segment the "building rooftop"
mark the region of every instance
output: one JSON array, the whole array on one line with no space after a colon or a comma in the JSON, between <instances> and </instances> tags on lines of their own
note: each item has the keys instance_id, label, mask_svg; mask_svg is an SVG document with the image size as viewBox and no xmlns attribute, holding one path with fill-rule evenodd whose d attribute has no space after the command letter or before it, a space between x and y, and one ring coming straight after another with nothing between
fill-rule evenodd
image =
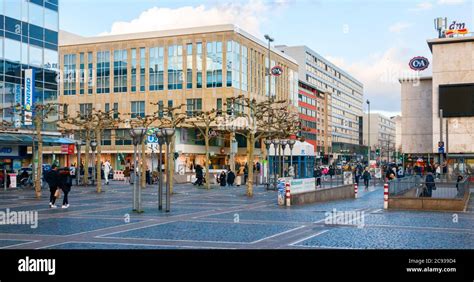
<instances>
[{"instance_id":1,"label":"building rooftop","mask_svg":"<svg viewBox=\"0 0 474 282\"><path fill-rule=\"evenodd\" d=\"M431 52L432 52L432 45L439 44L461 43L465 42L474 41L474 34L471 33L469 36L448 37L446 38L438 38L427 40L427 43L429 47Z\"/></svg>"},{"instance_id":2,"label":"building rooftop","mask_svg":"<svg viewBox=\"0 0 474 282\"><path fill-rule=\"evenodd\" d=\"M59 47L67 46L100 43L105 43L119 41L145 39L154 38L171 37L183 35L188 35L208 33L213 33L231 31L238 33L250 40L251 40L265 48L268 48L267 43L261 40L233 24L222 24L224 25L201 26L197 27L166 30L162 30L143 32L100 36L84 37L65 31L60 31L59 38ZM296 64L298 64L296 60L275 48L271 47L271 50L286 59Z\"/></svg>"}]
</instances>

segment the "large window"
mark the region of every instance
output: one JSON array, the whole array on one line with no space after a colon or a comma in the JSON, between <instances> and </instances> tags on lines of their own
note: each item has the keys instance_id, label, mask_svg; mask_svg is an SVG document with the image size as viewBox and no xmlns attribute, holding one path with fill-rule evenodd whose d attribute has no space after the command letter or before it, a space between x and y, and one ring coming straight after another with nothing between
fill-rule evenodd
<instances>
[{"instance_id":1,"label":"large window","mask_svg":"<svg viewBox=\"0 0 474 282\"><path fill-rule=\"evenodd\" d=\"M186 111L188 117L193 116L202 111L202 99L198 98L200 99L187 99L187 107Z\"/></svg>"},{"instance_id":2,"label":"large window","mask_svg":"<svg viewBox=\"0 0 474 282\"><path fill-rule=\"evenodd\" d=\"M168 47L168 90L178 89L182 89L183 79L183 66L182 45L173 45Z\"/></svg>"},{"instance_id":3,"label":"large window","mask_svg":"<svg viewBox=\"0 0 474 282\"><path fill-rule=\"evenodd\" d=\"M110 91L110 52L108 51L100 51L98 52L97 53L97 68L96 72L97 84L96 86L97 90L97 94L105 93L109 93Z\"/></svg>"},{"instance_id":4,"label":"large window","mask_svg":"<svg viewBox=\"0 0 474 282\"><path fill-rule=\"evenodd\" d=\"M132 101L131 104L131 118L137 118L138 116L143 117L145 116L145 102L143 101Z\"/></svg>"},{"instance_id":5,"label":"large window","mask_svg":"<svg viewBox=\"0 0 474 282\"><path fill-rule=\"evenodd\" d=\"M47 29L49 29L56 32L58 31L58 12L50 9L44 9L44 27Z\"/></svg>"},{"instance_id":6,"label":"large window","mask_svg":"<svg viewBox=\"0 0 474 282\"><path fill-rule=\"evenodd\" d=\"M227 81L226 85L230 87L231 86L238 89L241 87L240 80L240 44L230 40L227 44L227 56L226 60L227 68Z\"/></svg>"},{"instance_id":7,"label":"large window","mask_svg":"<svg viewBox=\"0 0 474 282\"><path fill-rule=\"evenodd\" d=\"M80 53L80 70L79 74L80 84L80 94L84 94L84 90L85 74L85 68L84 57L84 53Z\"/></svg>"},{"instance_id":8,"label":"large window","mask_svg":"<svg viewBox=\"0 0 474 282\"><path fill-rule=\"evenodd\" d=\"M91 115L92 111L92 103L84 103L79 105L80 107L80 119L82 119L86 118Z\"/></svg>"},{"instance_id":9,"label":"large window","mask_svg":"<svg viewBox=\"0 0 474 282\"><path fill-rule=\"evenodd\" d=\"M145 75L146 63L146 59L145 48L141 47L143 48L140 48L140 92L146 91L145 90Z\"/></svg>"},{"instance_id":10,"label":"large window","mask_svg":"<svg viewBox=\"0 0 474 282\"><path fill-rule=\"evenodd\" d=\"M189 44L187 44L186 49L187 63L186 61L187 70L186 77L186 81L187 89L191 89L193 84L192 83L192 79L193 59L193 44L191 43Z\"/></svg>"},{"instance_id":11,"label":"large window","mask_svg":"<svg viewBox=\"0 0 474 282\"><path fill-rule=\"evenodd\" d=\"M114 92L127 92L127 50L115 50L114 53Z\"/></svg>"},{"instance_id":12,"label":"large window","mask_svg":"<svg viewBox=\"0 0 474 282\"><path fill-rule=\"evenodd\" d=\"M66 95L75 95L76 93L76 76L75 72L76 68L76 54L65 54L64 57L64 68L63 89L63 94Z\"/></svg>"},{"instance_id":13,"label":"large window","mask_svg":"<svg viewBox=\"0 0 474 282\"><path fill-rule=\"evenodd\" d=\"M241 90L246 91L248 90L248 51L247 47L243 46L242 47L242 69Z\"/></svg>"},{"instance_id":14,"label":"large window","mask_svg":"<svg viewBox=\"0 0 474 282\"><path fill-rule=\"evenodd\" d=\"M88 94L92 94L93 92L93 56L92 52L88 52L87 58L88 62Z\"/></svg>"},{"instance_id":15,"label":"large window","mask_svg":"<svg viewBox=\"0 0 474 282\"><path fill-rule=\"evenodd\" d=\"M150 64L149 71L149 91L164 90L164 47L154 47L149 49L149 58L150 56L149 63Z\"/></svg>"},{"instance_id":16,"label":"large window","mask_svg":"<svg viewBox=\"0 0 474 282\"><path fill-rule=\"evenodd\" d=\"M222 42L207 42L206 52L207 56L206 57L206 86L209 88L222 87L222 65L223 61L222 48Z\"/></svg>"},{"instance_id":17,"label":"large window","mask_svg":"<svg viewBox=\"0 0 474 282\"><path fill-rule=\"evenodd\" d=\"M44 7L38 5L32 2L29 2L28 8L29 18L29 23L43 28L44 26ZM19 0L15 0L17 1Z\"/></svg>"},{"instance_id":18,"label":"large window","mask_svg":"<svg viewBox=\"0 0 474 282\"><path fill-rule=\"evenodd\" d=\"M131 137L128 129L116 129L115 132L115 145L132 145L132 137Z\"/></svg>"},{"instance_id":19,"label":"large window","mask_svg":"<svg viewBox=\"0 0 474 282\"><path fill-rule=\"evenodd\" d=\"M203 62L202 53L202 43L200 42L196 44L196 84L196 88L202 88L202 66Z\"/></svg>"},{"instance_id":20,"label":"large window","mask_svg":"<svg viewBox=\"0 0 474 282\"><path fill-rule=\"evenodd\" d=\"M131 50L131 92L136 92L137 84L137 58L136 49L134 48L132 49Z\"/></svg>"}]
</instances>

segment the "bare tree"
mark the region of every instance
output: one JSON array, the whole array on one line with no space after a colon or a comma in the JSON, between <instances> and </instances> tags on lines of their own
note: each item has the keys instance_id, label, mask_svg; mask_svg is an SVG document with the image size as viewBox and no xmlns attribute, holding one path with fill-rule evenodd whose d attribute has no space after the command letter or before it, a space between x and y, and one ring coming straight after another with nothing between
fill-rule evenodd
<instances>
[{"instance_id":1,"label":"bare tree","mask_svg":"<svg viewBox=\"0 0 474 282\"><path fill-rule=\"evenodd\" d=\"M242 96L238 96L230 99L230 103L240 103L245 110L236 116L244 118L245 123L237 124L238 129L236 133L245 136L247 143L248 176L247 185L247 196L253 196L253 165L255 146L255 142L263 138L274 137L284 138L292 135L296 135L299 130L298 114L292 111L287 100L266 100L258 102L254 99L247 98Z\"/></svg>"},{"instance_id":2,"label":"bare tree","mask_svg":"<svg viewBox=\"0 0 474 282\"><path fill-rule=\"evenodd\" d=\"M202 135L205 142L205 161L206 173L205 177L206 181L206 188L210 190L210 180L209 178L210 174L208 169L210 156L209 155L210 147L209 149L210 140L216 135L211 135L213 128L217 127L218 114L215 109L212 109L208 111L200 111L195 113L191 116L186 119L185 123L194 127L199 130L200 134Z\"/></svg>"}]
</instances>

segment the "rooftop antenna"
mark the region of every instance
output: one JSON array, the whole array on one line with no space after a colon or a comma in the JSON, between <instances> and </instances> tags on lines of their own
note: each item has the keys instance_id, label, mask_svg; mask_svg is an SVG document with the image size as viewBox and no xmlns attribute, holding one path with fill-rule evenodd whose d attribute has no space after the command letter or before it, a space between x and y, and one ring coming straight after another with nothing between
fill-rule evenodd
<instances>
[{"instance_id":1,"label":"rooftop antenna","mask_svg":"<svg viewBox=\"0 0 474 282\"><path fill-rule=\"evenodd\" d=\"M447 18L445 18L439 17L434 19L434 26L436 30L437 30L439 34L438 37L441 38L445 37L444 31L447 29Z\"/></svg>"}]
</instances>

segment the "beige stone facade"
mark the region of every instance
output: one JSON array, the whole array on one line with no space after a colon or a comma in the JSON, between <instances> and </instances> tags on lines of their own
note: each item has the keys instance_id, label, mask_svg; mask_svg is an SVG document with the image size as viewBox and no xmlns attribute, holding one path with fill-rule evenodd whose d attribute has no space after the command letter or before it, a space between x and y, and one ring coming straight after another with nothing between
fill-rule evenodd
<instances>
[{"instance_id":1,"label":"beige stone facade","mask_svg":"<svg viewBox=\"0 0 474 282\"><path fill-rule=\"evenodd\" d=\"M171 100L174 107L181 104L187 105L188 99L201 99L202 110L208 110L219 107L218 102L225 111L226 99L240 95L260 100L268 98L267 79L265 66L268 50L265 43L232 25L222 25L175 30L85 38L68 34L60 38L60 68L63 76L65 72L65 62L71 66L68 55L76 54L73 64L76 70L73 76L75 95L66 95L64 79L60 85L59 103L68 104L68 112L72 114L80 110L80 104L91 103L95 109L105 109L106 102L111 110L116 102L120 113L124 117L131 113L131 102L138 101L145 101L145 114L151 114L157 110L157 106L151 104L161 100L166 107ZM296 107L298 96L298 66L296 61L272 47L271 59L274 65L278 65L283 69L283 73L272 81L272 91L278 99L289 99ZM180 66L182 70L178 83L182 83L182 89L168 89L168 46L181 46L182 50ZM163 47L163 90L150 90L150 71L153 67L150 61L150 48ZM127 92L114 92L114 54L115 50L126 50ZM97 66L98 52L108 51L110 55L109 93L97 94ZM176 145L181 155L204 153L203 147L190 143L183 139L197 138L193 136L183 137L184 132L179 132L176 137ZM212 65L214 59L221 64L222 87L207 87L206 71L208 65ZM110 144L103 146L102 151L112 159L112 164L118 153L129 154L133 152L132 146L116 145L116 136L112 130ZM229 151L229 140L221 140L211 148L212 154L226 156ZM221 57L207 57L207 42L220 42ZM136 50L136 91L131 92L132 80L132 50ZM240 56L232 61L233 69L229 69L228 55L235 56L227 50L228 42L233 42L233 53L238 47ZM227 86L227 70L232 70L234 79L239 81L240 85ZM199 56L201 56L202 88L197 88L197 79ZM140 92L141 62L145 62L144 70L145 90ZM92 52L92 79L90 82L87 58L89 52ZM188 62L192 63L192 87L188 88ZM145 49L145 60L140 57L140 48ZM201 43L202 53L198 56L197 45ZM188 54L188 44L192 44L192 54ZM87 88L90 83L93 94L88 94ZM241 155L245 154L245 148L238 148ZM81 53L84 57L82 72L81 68ZM84 88L84 94L80 94L82 84ZM236 63L240 70L236 73ZM242 86L245 80L247 87ZM71 83L66 89L70 90ZM122 129L127 127L122 125Z\"/></svg>"}]
</instances>

